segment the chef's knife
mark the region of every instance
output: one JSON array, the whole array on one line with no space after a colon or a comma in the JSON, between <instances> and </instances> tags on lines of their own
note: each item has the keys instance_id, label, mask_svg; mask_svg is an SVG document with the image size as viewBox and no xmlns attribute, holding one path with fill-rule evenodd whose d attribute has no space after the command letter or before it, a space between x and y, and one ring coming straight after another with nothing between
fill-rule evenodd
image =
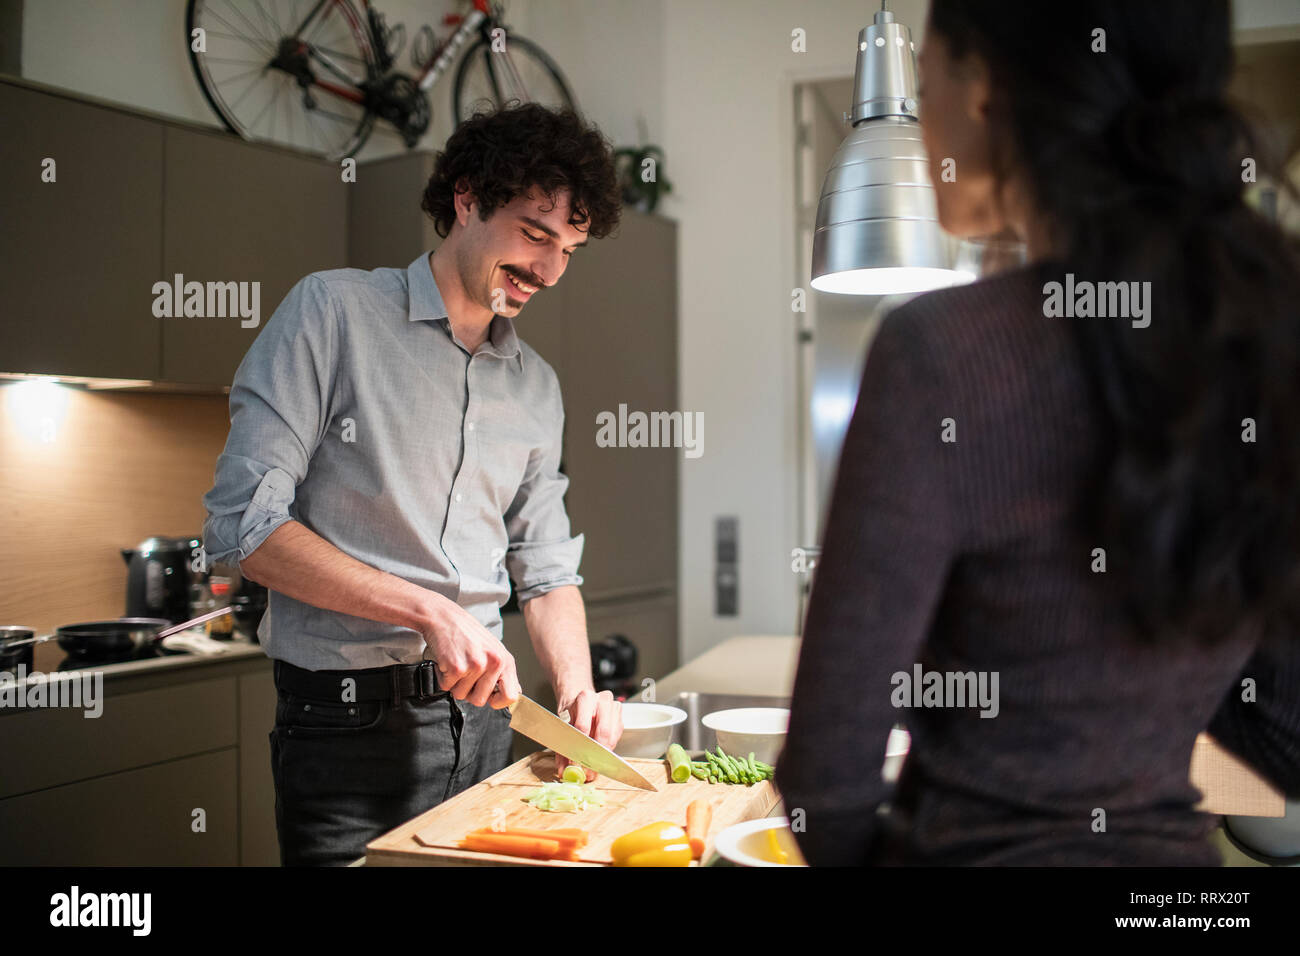
<instances>
[{"instance_id":1,"label":"chef's knife","mask_svg":"<svg viewBox=\"0 0 1300 956\"><path fill-rule=\"evenodd\" d=\"M576 763L611 778L638 788L657 791L655 786L610 749L575 728L528 697L521 695L508 709L511 715L511 728Z\"/></svg>"}]
</instances>

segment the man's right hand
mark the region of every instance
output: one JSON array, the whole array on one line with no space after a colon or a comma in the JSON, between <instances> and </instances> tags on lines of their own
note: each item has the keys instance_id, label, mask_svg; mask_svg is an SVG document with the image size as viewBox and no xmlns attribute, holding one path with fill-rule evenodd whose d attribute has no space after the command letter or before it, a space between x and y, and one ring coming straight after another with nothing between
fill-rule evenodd
<instances>
[{"instance_id":1,"label":"man's right hand","mask_svg":"<svg viewBox=\"0 0 1300 956\"><path fill-rule=\"evenodd\" d=\"M425 658L436 661L440 688L450 692L455 699L464 700L475 706L489 705L500 710L519 698L521 693L513 657L499 640L465 609L441 595L436 595L428 624L423 629L426 642Z\"/></svg>"}]
</instances>

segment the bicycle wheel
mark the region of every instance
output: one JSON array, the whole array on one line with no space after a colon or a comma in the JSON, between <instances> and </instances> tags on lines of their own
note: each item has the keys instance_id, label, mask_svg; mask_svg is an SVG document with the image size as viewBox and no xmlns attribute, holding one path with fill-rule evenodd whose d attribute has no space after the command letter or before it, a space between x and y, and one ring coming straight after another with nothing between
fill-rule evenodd
<instances>
[{"instance_id":1,"label":"bicycle wheel","mask_svg":"<svg viewBox=\"0 0 1300 956\"><path fill-rule=\"evenodd\" d=\"M487 40L481 39L466 51L458 66L453 87L453 110L458 123L468 119L478 109L496 109L513 100L536 103L553 109L568 108L577 111L576 101L558 66L538 45L525 38L507 34L505 52L493 53Z\"/></svg>"},{"instance_id":2,"label":"bicycle wheel","mask_svg":"<svg viewBox=\"0 0 1300 956\"><path fill-rule=\"evenodd\" d=\"M347 0L189 0L186 31L191 63L204 95L227 129L250 141L272 142L331 159L354 155L370 134L374 121L359 87L377 76L377 61L364 20ZM191 39L196 29L203 28L206 50L197 52Z\"/></svg>"}]
</instances>

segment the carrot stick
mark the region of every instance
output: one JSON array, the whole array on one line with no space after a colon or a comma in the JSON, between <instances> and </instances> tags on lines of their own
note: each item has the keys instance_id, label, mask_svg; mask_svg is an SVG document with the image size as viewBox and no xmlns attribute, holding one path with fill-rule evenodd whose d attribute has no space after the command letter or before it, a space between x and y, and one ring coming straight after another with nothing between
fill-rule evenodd
<instances>
[{"instance_id":1,"label":"carrot stick","mask_svg":"<svg viewBox=\"0 0 1300 956\"><path fill-rule=\"evenodd\" d=\"M472 831L476 834L490 834L511 836L558 841L563 849L575 849L586 845L588 841L588 836L586 832L575 828L556 828L552 829L540 828L507 827L499 830L488 828Z\"/></svg>"},{"instance_id":2,"label":"carrot stick","mask_svg":"<svg viewBox=\"0 0 1300 956\"><path fill-rule=\"evenodd\" d=\"M688 805L686 813L686 830L694 858L698 860L702 857L704 851L706 838L711 821L711 804L706 800L701 798L693 801Z\"/></svg>"},{"instance_id":3,"label":"carrot stick","mask_svg":"<svg viewBox=\"0 0 1300 956\"><path fill-rule=\"evenodd\" d=\"M541 859L551 859L561 855L561 844L557 840L512 836L496 833L473 832L467 835L460 843L461 848L470 850Z\"/></svg>"}]
</instances>

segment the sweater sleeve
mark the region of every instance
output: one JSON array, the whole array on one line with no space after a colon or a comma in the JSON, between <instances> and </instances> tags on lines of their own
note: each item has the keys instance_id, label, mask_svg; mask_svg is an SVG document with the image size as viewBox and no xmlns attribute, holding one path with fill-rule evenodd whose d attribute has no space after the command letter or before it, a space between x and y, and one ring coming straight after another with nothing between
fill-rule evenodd
<instances>
[{"instance_id":1,"label":"sweater sleeve","mask_svg":"<svg viewBox=\"0 0 1300 956\"><path fill-rule=\"evenodd\" d=\"M907 309L887 315L868 354L858 401L844 443L804 632L785 747L775 777L793 825L802 810L802 832L795 828L801 850L812 865L859 865L868 860L876 829L876 808L889 794L881 776L888 734L905 713L892 705L893 674L910 671L924 643L943 591L958 537L947 477L954 446L943 438L960 439L961 415L950 403L936 364L928 353L924 320Z\"/></svg>"},{"instance_id":2,"label":"sweater sleeve","mask_svg":"<svg viewBox=\"0 0 1300 956\"><path fill-rule=\"evenodd\" d=\"M1293 630L1276 632L1265 637L1225 697L1207 728L1209 734L1259 772L1290 799L1300 799L1300 636ZM1253 681L1253 699L1244 699L1246 679Z\"/></svg>"}]
</instances>

